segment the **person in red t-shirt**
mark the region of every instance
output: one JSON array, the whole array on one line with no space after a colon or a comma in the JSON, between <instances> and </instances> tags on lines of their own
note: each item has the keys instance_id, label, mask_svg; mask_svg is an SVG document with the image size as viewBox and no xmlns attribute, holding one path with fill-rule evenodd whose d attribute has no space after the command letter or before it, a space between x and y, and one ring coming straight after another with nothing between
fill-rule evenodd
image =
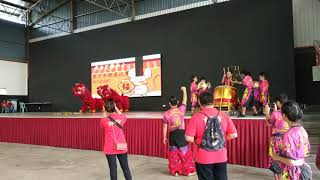
<instances>
[{"instance_id":1,"label":"person in red t-shirt","mask_svg":"<svg viewBox=\"0 0 320 180\"><path fill-rule=\"evenodd\" d=\"M6 112L7 104L7 103L4 99L1 104L1 113L5 113Z\"/></svg>"},{"instance_id":2,"label":"person in red t-shirt","mask_svg":"<svg viewBox=\"0 0 320 180\"><path fill-rule=\"evenodd\" d=\"M182 175L188 176L195 175L195 165L192 157L192 153L185 138L185 126L184 117L186 110L187 96L186 87L180 87L183 93L183 97L182 106L178 107L179 102L177 98L173 96L169 99L169 104L171 108L165 112L163 120L163 144L167 144L168 140L167 139L167 133L169 130L169 146L167 156L168 154L169 166L169 170L171 174L175 176Z\"/></svg>"},{"instance_id":3,"label":"person in red t-shirt","mask_svg":"<svg viewBox=\"0 0 320 180\"><path fill-rule=\"evenodd\" d=\"M121 149L117 148L117 144L121 143L126 144L125 136L122 128L126 122L127 119L125 115L121 113L121 111L116 107L115 103L111 100L107 100L105 103L105 109L110 115L106 118L101 119L101 125L104 129L104 152L106 155L110 171L110 180L117 180L117 164L116 159L118 158L126 180L132 180L131 173L129 168L128 161L127 148L123 148Z\"/></svg>"},{"instance_id":4,"label":"person in red t-shirt","mask_svg":"<svg viewBox=\"0 0 320 180\"><path fill-rule=\"evenodd\" d=\"M218 115L218 119L220 120L222 131L225 140L233 139L237 137L237 131L232 121L228 115L224 112L220 112L214 108L213 101L213 93L209 92L205 92L200 95L199 99L199 103L202 109L201 112L194 114L191 119L187 126L186 131L186 140L192 143L195 147L194 155L196 163L196 168L199 180L213 180L211 179L220 180L227 180L227 150L225 146L222 150L213 151L208 151L200 147L200 146L205 129L206 125L207 116L212 117Z\"/></svg>"}]
</instances>

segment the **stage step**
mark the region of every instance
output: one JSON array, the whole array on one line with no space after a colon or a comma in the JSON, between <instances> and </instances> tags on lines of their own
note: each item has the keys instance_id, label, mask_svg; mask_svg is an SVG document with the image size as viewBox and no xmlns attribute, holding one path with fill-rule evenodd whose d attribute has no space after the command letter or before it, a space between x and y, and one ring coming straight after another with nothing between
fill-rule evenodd
<instances>
[{"instance_id":1,"label":"stage step","mask_svg":"<svg viewBox=\"0 0 320 180\"><path fill-rule=\"evenodd\" d=\"M310 154L316 155L315 154L317 153L319 144L311 144L311 149Z\"/></svg>"},{"instance_id":2,"label":"stage step","mask_svg":"<svg viewBox=\"0 0 320 180\"><path fill-rule=\"evenodd\" d=\"M309 137L320 137L320 129L306 129L308 133Z\"/></svg>"},{"instance_id":3,"label":"stage step","mask_svg":"<svg viewBox=\"0 0 320 180\"><path fill-rule=\"evenodd\" d=\"M303 122L320 122L320 117L319 113L307 113L309 114L305 114L303 118Z\"/></svg>"},{"instance_id":4,"label":"stage step","mask_svg":"<svg viewBox=\"0 0 320 180\"><path fill-rule=\"evenodd\" d=\"M306 129L320 129L320 122L303 122L303 127Z\"/></svg>"},{"instance_id":5,"label":"stage step","mask_svg":"<svg viewBox=\"0 0 320 180\"><path fill-rule=\"evenodd\" d=\"M303 111L307 113L310 112L320 112L320 105L307 105L305 110Z\"/></svg>"},{"instance_id":6,"label":"stage step","mask_svg":"<svg viewBox=\"0 0 320 180\"><path fill-rule=\"evenodd\" d=\"M312 136L308 138L310 139L309 140L311 144L320 144L320 137L316 137Z\"/></svg>"},{"instance_id":7,"label":"stage step","mask_svg":"<svg viewBox=\"0 0 320 180\"><path fill-rule=\"evenodd\" d=\"M319 113L306 113L303 119L303 125L306 130L307 130L309 136L309 140L311 145L311 154L314 155L317 153L318 147L320 143L320 117Z\"/></svg>"},{"instance_id":8,"label":"stage step","mask_svg":"<svg viewBox=\"0 0 320 180\"><path fill-rule=\"evenodd\" d=\"M307 163L315 163L316 158L316 154L311 154L305 159Z\"/></svg>"}]
</instances>

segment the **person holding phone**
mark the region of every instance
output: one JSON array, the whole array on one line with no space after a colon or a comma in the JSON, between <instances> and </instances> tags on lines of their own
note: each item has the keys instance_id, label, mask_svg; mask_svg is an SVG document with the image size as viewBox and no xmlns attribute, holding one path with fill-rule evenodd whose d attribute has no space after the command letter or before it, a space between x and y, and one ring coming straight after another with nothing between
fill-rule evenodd
<instances>
[{"instance_id":1,"label":"person holding phone","mask_svg":"<svg viewBox=\"0 0 320 180\"><path fill-rule=\"evenodd\" d=\"M105 103L105 110L109 113L108 117L101 119L101 125L104 129L104 135L105 139L104 146L104 152L106 156L108 163L110 171L110 180L117 180L117 164L116 160L118 159L121 167L123 171L124 176L126 180L132 180L131 174L128 163L127 145L125 137L123 130L123 126L124 126L127 120L126 116L119 110L113 100L106 100Z\"/></svg>"},{"instance_id":2,"label":"person holding phone","mask_svg":"<svg viewBox=\"0 0 320 180\"><path fill-rule=\"evenodd\" d=\"M280 143L279 150L277 154L272 155L272 157L275 161L279 161L282 172L281 176L281 180L301 180L299 179L307 180L312 179L312 172L310 166L306 163L305 158L309 156L310 150L310 144L307 131L303 128L302 123L303 113L298 103L292 101L288 101L282 105L281 110L283 118L289 125L289 130L283 134L282 142Z\"/></svg>"},{"instance_id":3,"label":"person holding phone","mask_svg":"<svg viewBox=\"0 0 320 180\"><path fill-rule=\"evenodd\" d=\"M288 123L283 119L281 109L282 105L288 101L288 97L284 94L280 94L279 96L275 98L274 108L272 114L270 114L270 106L266 103L265 110L266 118L266 122L268 126L272 127L272 135L270 140L269 155L269 168L274 174L275 180L281 180L281 177L282 171L280 167L279 161L274 161L272 157L274 153L275 154L279 153L279 147L282 141L283 134L288 131L289 127Z\"/></svg>"}]
</instances>

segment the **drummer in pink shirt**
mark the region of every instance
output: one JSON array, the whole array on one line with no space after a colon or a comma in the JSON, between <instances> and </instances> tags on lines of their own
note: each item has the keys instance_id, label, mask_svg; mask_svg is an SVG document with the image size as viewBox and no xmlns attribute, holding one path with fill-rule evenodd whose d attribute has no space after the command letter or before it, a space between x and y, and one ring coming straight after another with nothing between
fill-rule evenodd
<instances>
[{"instance_id":1,"label":"drummer in pink shirt","mask_svg":"<svg viewBox=\"0 0 320 180\"><path fill-rule=\"evenodd\" d=\"M122 128L125 124L127 120L126 116L120 111L112 100L107 100L105 103L105 110L109 113L108 117L101 119L101 125L104 129L104 152L107 158L110 171L110 180L117 180L117 164L116 160L118 159L126 180L132 180L131 173L129 168L128 161L127 148L117 148L116 145L120 143L122 144L126 144L125 136Z\"/></svg>"},{"instance_id":2,"label":"drummer in pink shirt","mask_svg":"<svg viewBox=\"0 0 320 180\"><path fill-rule=\"evenodd\" d=\"M213 93L209 92L205 92L200 95L199 99L199 103L202 109L198 114L193 115L190 121L187 126L186 131L186 140L191 143L195 146L194 155L196 163L196 168L199 180L213 180L211 179L220 180L227 180L227 162L228 160L227 155L227 151L226 146L222 149L215 151L208 151L200 147L201 142L205 129L206 124L207 116L211 117L219 115L217 116L220 121L223 135L225 140L233 139L237 137L237 131L232 121L228 115L224 112L220 112L214 108L213 103Z\"/></svg>"}]
</instances>

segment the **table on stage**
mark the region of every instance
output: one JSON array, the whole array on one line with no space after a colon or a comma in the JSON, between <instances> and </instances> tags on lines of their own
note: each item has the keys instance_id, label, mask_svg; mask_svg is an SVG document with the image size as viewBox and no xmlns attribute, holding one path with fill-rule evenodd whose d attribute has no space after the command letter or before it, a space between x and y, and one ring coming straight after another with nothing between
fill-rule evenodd
<instances>
[{"instance_id":1,"label":"table on stage","mask_svg":"<svg viewBox=\"0 0 320 180\"><path fill-rule=\"evenodd\" d=\"M89 114L69 113L24 113L14 114L0 114L0 142L4 142L30 144L57 147L101 151L103 147L103 130L100 126L100 120L105 115L101 113ZM268 162L268 150L269 138L271 135L271 129L266 126L262 118L252 117L253 118L232 118L235 125L238 131L238 138L227 142L228 154L229 159L228 163L242 165L251 166L261 168L267 168ZM162 112L131 112L127 114L128 120L124 130L127 138L129 154L141 155L166 158L166 147L162 142ZM187 124L190 117L186 117Z\"/></svg>"}]
</instances>

